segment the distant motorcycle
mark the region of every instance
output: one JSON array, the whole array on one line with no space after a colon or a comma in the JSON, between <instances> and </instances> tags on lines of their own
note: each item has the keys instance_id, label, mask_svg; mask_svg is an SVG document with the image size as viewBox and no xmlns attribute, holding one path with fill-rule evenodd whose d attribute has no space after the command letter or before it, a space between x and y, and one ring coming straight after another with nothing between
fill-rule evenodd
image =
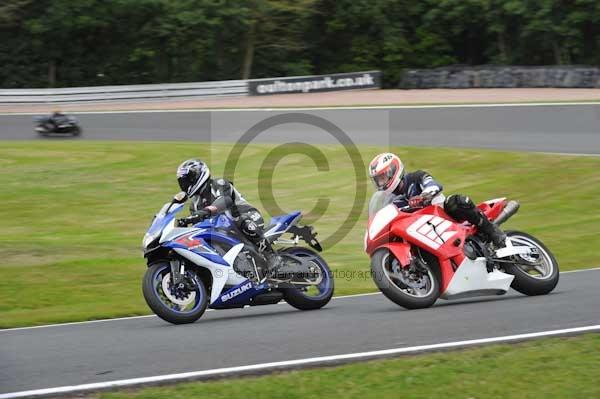
<instances>
[{"instance_id":1,"label":"distant motorcycle","mask_svg":"<svg viewBox=\"0 0 600 399\"><path fill-rule=\"evenodd\" d=\"M46 116L33 118L36 124L35 132L41 136L46 137L52 135L69 135L75 137L81 135L82 131L78 120L74 116L62 115L59 117Z\"/></svg>"},{"instance_id":2,"label":"distant motorcycle","mask_svg":"<svg viewBox=\"0 0 600 399\"><path fill-rule=\"evenodd\" d=\"M421 209L397 208L392 202L392 195L378 191L372 198L369 208L369 222L365 237L365 250L371 258L371 267L374 281L383 294L398 305L410 309L430 307L438 298L455 299L473 296L506 294L510 287L526 295L540 295L550 293L559 281L559 266L554 256L542 242L529 234L517 231L507 231L506 247L495 250L479 237L476 226L465 223L458 223L447 215L442 207L433 205ZM480 203L477 207L493 222L500 225L517 212L519 205L516 201L507 201L504 197Z\"/></svg>"},{"instance_id":3,"label":"distant motorcycle","mask_svg":"<svg viewBox=\"0 0 600 399\"><path fill-rule=\"evenodd\" d=\"M325 260L312 250L321 251L321 247L311 226L298 226L302 214L298 211L272 218L264 236L275 244L286 246L278 251L282 258L281 266L276 270L270 270L265 259L244 236L227 213L222 213L204 220L191 227L176 227L174 215L182 209L187 198L183 192L176 195L171 202L164 205L155 217L143 240L144 256L147 260L148 268L143 279L143 295L148 305L157 316L173 324L192 323L201 317L207 307L216 309L240 308L248 306L276 304L282 300L301 310L319 309L327 304L333 295L334 285L332 273ZM312 249L298 246L300 240L305 241ZM292 234L291 239L285 239L280 236L286 233Z\"/></svg>"}]
</instances>

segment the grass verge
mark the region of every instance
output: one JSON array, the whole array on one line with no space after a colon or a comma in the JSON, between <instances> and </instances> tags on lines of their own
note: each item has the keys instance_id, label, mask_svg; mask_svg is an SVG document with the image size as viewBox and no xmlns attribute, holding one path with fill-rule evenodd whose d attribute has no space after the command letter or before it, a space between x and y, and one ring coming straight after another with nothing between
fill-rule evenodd
<instances>
[{"instance_id":1,"label":"grass verge","mask_svg":"<svg viewBox=\"0 0 600 399\"><path fill-rule=\"evenodd\" d=\"M444 398L448 399L481 398L521 399L526 398L591 398L600 396L600 385L596 382L600 368L600 334L590 334L580 337L547 339L526 343L507 345L498 345L452 352L403 357L398 359L360 363L336 367L288 372L261 377L231 379L201 383L190 383L154 388L107 393L93 396L103 399L153 399L168 398L172 399L198 397L207 398L238 397L242 398L251 397L301 399L336 397L364 399L375 398Z\"/></svg>"},{"instance_id":2,"label":"grass verge","mask_svg":"<svg viewBox=\"0 0 600 399\"><path fill-rule=\"evenodd\" d=\"M0 239L0 328L144 314L149 312L142 298L140 286L145 267L141 252L141 239L154 213L178 190L174 174L178 162L189 157L199 157L208 160L215 175L221 174L232 145L227 144L123 142L37 141L33 142L5 142L0 149L0 218L3 222ZM597 266L597 249L600 244L599 224L600 216L596 210L600 189L600 158L458 149L391 148L406 160L408 169L426 169L444 183L446 193L462 192L479 201L504 195L522 202L521 212L506 226L527 231L539 237L555 252L563 270ZM368 259L362 251L366 206L353 215L351 208L354 197L364 189L369 196L372 188L365 175L356 183L351 161L342 146L318 146L328 162L328 168L318 170L306 155L292 154L277 162L263 162L275 147L266 145L251 145L242 153L234 181L239 190L260 209L273 210L275 202L286 211L297 209L306 211L305 223L314 223L322 238L328 238L347 217L358 222L349 230L337 234L342 240L325 251L324 255L336 273L338 295L375 291L375 287L368 274ZM359 163L365 163L385 148L361 146ZM257 187L267 187L269 170L273 172L273 200ZM317 197L327 199L314 209Z\"/></svg>"}]
</instances>

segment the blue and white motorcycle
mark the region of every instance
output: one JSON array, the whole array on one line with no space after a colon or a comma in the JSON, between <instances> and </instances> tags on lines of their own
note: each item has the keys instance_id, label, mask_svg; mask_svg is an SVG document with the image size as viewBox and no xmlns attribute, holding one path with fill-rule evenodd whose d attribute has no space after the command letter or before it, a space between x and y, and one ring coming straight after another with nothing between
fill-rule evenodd
<instances>
[{"instance_id":1,"label":"blue and white motorcycle","mask_svg":"<svg viewBox=\"0 0 600 399\"><path fill-rule=\"evenodd\" d=\"M282 258L281 266L274 270L269 270L265 259L238 229L231 217L223 213L204 220L191 227L176 227L175 215L182 209L187 198L184 193L179 193L157 213L143 240L144 256L147 260L148 268L143 279L143 295L148 305L156 315L171 323L177 324L192 323L202 316L207 307L216 309L240 308L248 306L275 304L283 300L298 309L305 310L319 309L327 304L333 295L334 283L331 271L324 259L317 254L322 250L312 226L298 226L302 213L298 211L272 218L265 230L265 236L277 247L277 251ZM311 248L298 246L300 240L305 241ZM291 234L291 238L285 239L281 236L285 233Z\"/></svg>"}]
</instances>

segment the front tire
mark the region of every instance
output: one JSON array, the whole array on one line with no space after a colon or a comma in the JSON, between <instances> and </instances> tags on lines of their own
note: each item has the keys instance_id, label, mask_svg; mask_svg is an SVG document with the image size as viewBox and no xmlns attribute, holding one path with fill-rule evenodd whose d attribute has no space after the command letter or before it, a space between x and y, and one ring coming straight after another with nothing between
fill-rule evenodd
<instances>
[{"instance_id":1,"label":"front tire","mask_svg":"<svg viewBox=\"0 0 600 399\"><path fill-rule=\"evenodd\" d=\"M411 287L403 283L402 280L407 281L407 277L402 274L408 272L401 267L391 251L386 248L381 248L376 251L371 258L371 267L373 280L382 293L394 303L407 309L416 309L427 308L433 305L440 295L440 285L437 275L429 264L425 264L421 266L425 269L422 274L419 280L408 281L415 285L421 284L423 288Z\"/></svg>"},{"instance_id":2,"label":"front tire","mask_svg":"<svg viewBox=\"0 0 600 399\"><path fill-rule=\"evenodd\" d=\"M325 260L314 251L310 249L301 247L285 248L282 252L299 257L313 258L309 260L315 267L319 269L322 279L318 285L309 287L306 291L301 287L286 288L282 290L286 302L290 305L300 310L313 310L321 308L328 304L332 297L334 292L334 281L332 273ZM313 296L311 290L316 290Z\"/></svg>"},{"instance_id":3,"label":"front tire","mask_svg":"<svg viewBox=\"0 0 600 399\"><path fill-rule=\"evenodd\" d=\"M520 231L507 231L506 233L513 246L521 245L536 248L538 255L516 255L512 257L514 261L522 263L520 265L512 264L506 267L506 271L515 277L510 287L521 293L530 296L547 294L555 288L559 280L559 265L551 251L539 240L531 235Z\"/></svg>"},{"instance_id":4,"label":"front tire","mask_svg":"<svg viewBox=\"0 0 600 399\"><path fill-rule=\"evenodd\" d=\"M145 300L152 311L159 317L164 320L173 324L183 324L192 323L199 319L205 311L208 303L208 294L203 282L193 269L186 270L185 275L187 280L186 283L192 288L172 288L170 276L171 268L169 262L159 262L149 266L144 276L143 280L142 289Z\"/></svg>"}]
</instances>

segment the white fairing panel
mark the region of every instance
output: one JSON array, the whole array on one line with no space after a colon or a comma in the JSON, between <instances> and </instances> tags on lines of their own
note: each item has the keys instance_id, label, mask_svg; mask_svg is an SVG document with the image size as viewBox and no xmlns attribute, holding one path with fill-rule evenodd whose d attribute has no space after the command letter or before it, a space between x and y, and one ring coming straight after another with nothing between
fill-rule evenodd
<instances>
[{"instance_id":1,"label":"white fairing panel","mask_svg":"<svg viewBox=\"0 0 600 399\"><path fill-rule=\"evenodd\" d=\"M486 259L482 257L473 260L466 258L456 271L446 290L440 297L444 299L455 299L464 297L486 295L497 295L506 293L509 289L514 276L495 270L491 273L488 273L486 267Z\"/></svg>"},{"instance_id":2,"label":"white fairing panel","mask_svg":"<svg viewBox=\"0 0 600 399\"><path fill-rule=\"evenodd\" d=\"M159 241L161 244L165 242L174 240L177 237L195 230L200 230L200 229L184 227L185 228L174 227L174 221L171 221L163 230Z\"/></svg>"},{"instance_id":3,"label":"white fairing panel","mask_svg":"<svg viewBox=\"0 0 600 399\"><path fill-rule=\"evenodd\" d=\"M392 204L386 206L377 212L370 224L368 229L369 237L373 238L374 237L381 232L382 229L398 216L398 210L396 206Z\"/></svg>"},{"instance_id":4,"label":"white fairing panel","mask_svg":"<svg viewBox=\"0 0 600 399\"><path fill-rule=\"evenodd\" d=\"M226 284L235 285L239 284L247 279L235 272L232 266L228 266L213 262L189 250L180 248L173 249L179 254L197 265L207 268L211 273L213 280L211 291L211 303L218 299L223 289ZM227 254L224 255L224 259L229 263L233 261L243 247L243 244L238 244L230 249Z\"/></svg>"}]
</instances>

